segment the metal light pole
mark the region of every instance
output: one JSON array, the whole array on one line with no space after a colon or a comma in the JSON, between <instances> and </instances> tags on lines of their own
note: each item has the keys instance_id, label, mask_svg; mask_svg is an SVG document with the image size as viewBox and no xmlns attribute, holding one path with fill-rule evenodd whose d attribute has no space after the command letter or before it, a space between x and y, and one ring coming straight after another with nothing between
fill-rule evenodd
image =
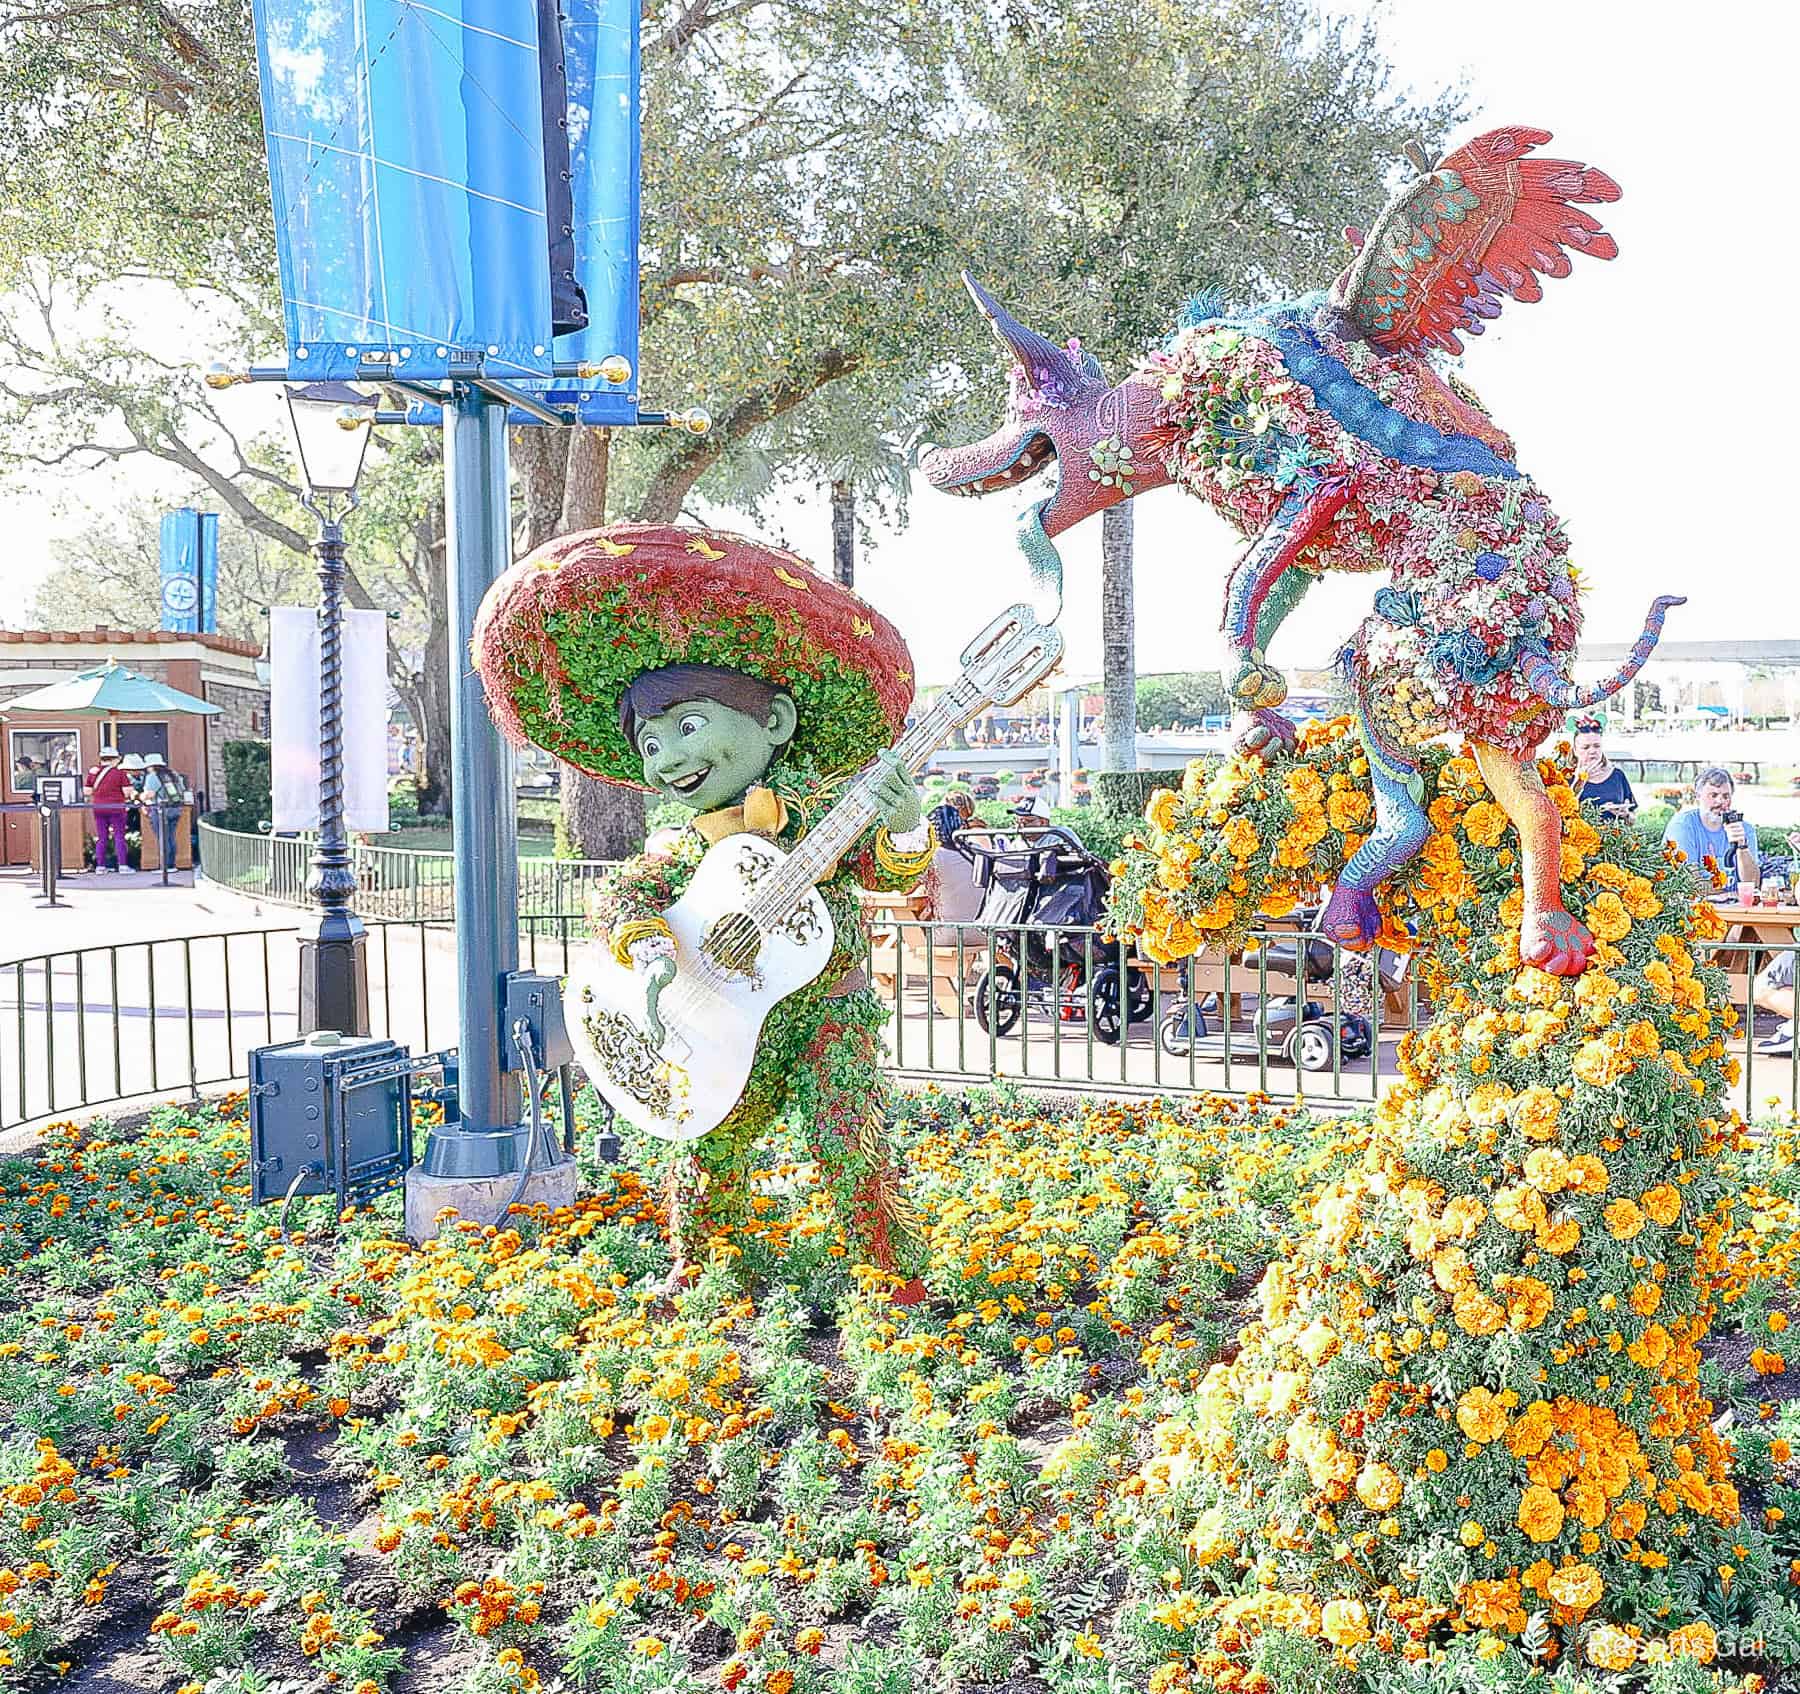
<instances>
[{"instance_id":1,"label":"metal light pole","mask_svg":"<svg viewBox=\"0 0 1800 1694\"><path fill-rule=\"evenodd\" d=\"M370 1034L366 931L352 904L356 888L345 825L343 766L342 641L346 555L341 521L356 504L356 487L371 431L376 400L342 383L324 382L285 390L306 493L302 499L321 525L314 549L320 586L319 713L319 829L308 890L318 905L316 928L300 939L300 1033L323 1029L364 1036Z\"/></svg>"}]
</instances>

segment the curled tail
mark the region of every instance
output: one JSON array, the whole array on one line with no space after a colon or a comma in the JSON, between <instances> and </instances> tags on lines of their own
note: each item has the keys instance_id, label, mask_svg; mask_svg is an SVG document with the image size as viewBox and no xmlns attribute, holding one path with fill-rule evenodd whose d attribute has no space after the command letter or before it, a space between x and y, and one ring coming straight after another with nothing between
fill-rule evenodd
<instances>
[{"instance_id":1,"label":"curled tail","mask_svg":"<svg viewBox=\"0 0 1800 1694\"><path fill-rule=\"evenodd\" d=\"M1686 603L1684 596L1660 596L1654 602L1641 634L1623 665L1608 677L1593 686L1580 687L1562 678L1547 657L1540 653L1526 653L1519 661L1520 676L1526 687L1539 698L1556 708L1583 708L1596 704L1621 690L1640 670L1657 644L1668 608Z\"/></svg>"}]
</instances>

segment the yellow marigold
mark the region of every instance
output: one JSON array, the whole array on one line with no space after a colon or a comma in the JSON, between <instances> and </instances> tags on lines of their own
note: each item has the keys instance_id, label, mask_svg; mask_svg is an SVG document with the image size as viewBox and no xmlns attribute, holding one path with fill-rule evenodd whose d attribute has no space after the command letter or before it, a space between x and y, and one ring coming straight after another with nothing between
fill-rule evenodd
<instances>
[{"instance_id":1,"label":"yellow marigold","mask_svg":"<svg viewBox=\"0 0 1800 1694\"><path fill-rule=\"evenodd\" d=\"M1478 845L1489 847L1497 845L1506 832L1509 822L1505 811L1492 801L1482 800L1470 807L1463 817L1463 828L1470 840Z\"/></svg>"},{"instance_id":2,"label":"yellow marigold","mask_svg":"<svg viewBox=\"0 0 1800 1694\"><path fill-rule=\"evenodd\" d=\"M1452 1302L1452 1313L1455 1323L1468 1334L1480 1336L1494 1334L1507 1323L1506 1309L1473 1286L1467 1286L1457 1291Z\"/></svg>"},{"instance_id":3,"label":"yellow marigold","mask_svg":"<svg viewBox=\"0 0 1800 1694\"><path fill-rule=\"evenodd\" d=\"M1503 1632L1516 1632L1524 1627L1528 1620L1521 1604L1517 1582L1511 1579L1473 1580L1464 1586L1459 1596L1463 1620L1474 1627Z\"/></svg>"},{"instance_id":4,"label":"yellow marigold","mask_svg":"<svg viewBox=\"0 0 1800 1694\"><path fill-rule=\"evenodd\" d=\"M1178 814L1180 797L1174 790L1159 787L1151 796L1144 810L1145 821L1157 829L1166 832L1173 828Z\"/></svg>"},{"instance_id":5,"label":"yellow marigold","mask_svg":"<svg viewBox=\"0 0 1800 1694\"><path fill-rule=\"evenodd\" d=\"M1562 1256L1574 1250L1580 1242L1581 1230L1579 1223L1572 1219L1563 1219L1552 1222L1548 1221L1535 1232L1535 1241L1539 1248L1556 1256Z\"/></svg>"},{"instance_id":6,"label":"yellow marigold","mask_svg":"<svg viewBox=\"0 0 1800 1694\"><path fill-rule=\"evenodd\" d=\"M1370 1638L1371 1632L1365 1607L1361 1602L1353 1599L1340 1598L1326 1604L1322 1612L1321 1629L1326 1639L1340 1648L1353 1647Z\"/></svg>"},{"instance_id":7,"label":"yellow marigold","mask_svg":"<svg viewBox=\"0 0 1800 1694\"><path fill-rule=\"evenodd\" d=\"M1697 1621L1672 1632L1668 1639L1668 1646L1673 1656L1690 1658L1702 1664L1711 1663L1717 1654L1717 1637L1711 1626L1703 1621Z\"/></svg>"},{"instance_id":8,"label":"yellow marigold","mask_svg":"<svg viewBox=\"0 0 1800 1694\"><path fill-rule=\"evenodd\" d=\"M1473 1123L1484 1127L1497 1125L1507 1120L1513 1099L1512 1089L1498 1083L1487 1082L1479 1085L1470 1093L1466 1103L1467 1114Z\"/></svg>"},{"instance_id":9,"label":"yellow marigold","mask_svg":"<svg viewBox=\"0 0 1800 1694\"><path fill-rule=\"evenodd\" d=\"M1551 1089L1540 1085L1533 1085L1515 1096L1511 1109L1512 1121L1526 1138L1535 1141L1548 1141L1555 1136L1562 1103Z\"/></svg>"},{"instance_id":10,"label":"yellow marigold","mask_svg":"<svg viewBox=\"0 0 1800 1694\"><path fill-rule=\"evenodd\" d=\"M1310 807L1319 805L1324 800L1325 790L1324 781L1312 766L1305 764L1296 764L1289 768L1284 779L1284 787L1288 796L1297 806Z\"/></svg>"},{"instance_id":11,"label":"yellow marigold","mask_svg":"<svg viewBox=\"0 0 1800 1694\"><path fill-rule=\"evenodd\" d=\"M1545 1283L1531 1276L1504 1276L1496 1279L1496 1287L1505 1297L1507 1322L1516 1332L1539 1327L1554 1309L1554 1294Z\"/></svg>"},{"instance_id":12,"label":"yellow marigold","mask_svg":"<svg viewBox=\"0 0 1800 1694\"><path fill-rule=\"evenodd\" d=\"M1356 1494L1366 1508L1375 1512L1384 1512L1399 1502L1402 1492L1401 1479L1394 1470L1372 1459L1366 1463L1358 1475L1355 1486Z\"/></svg>"},{"instance_id":13,"label":"yellow marigold","mask_svg":"<svg viewBox=\"0 0 1800 1694\"><path fill-rule=\"evenodd\" d=\"M1545 1194L1555 1194L1568 1185L1568 1160L1560 1148L1540 1147L1529 1152L1524 1163L1524 1176L1534 1188Z\"/></svg>"},{"instance_id":14,"label":"yellow marigold","mask_svg":"<svg viewBox=\"0 0 1800 1694\"><path fill-rule=\"evenodd\" d=\"M1612 1671L1623 1671L1632 1667L1637 1657L1637 1642L1623 1629L1611 1624L1603 1624L1596 1628L1587 1639L1586 1654L1589 1662L1602 1669Z\"/></svg>"},{"instance_id":15,"label":"yellow marigold","mask_svg":"<svg viewBox=\"0 0 1800 1694\"><path fill-rule=\"evenodd\" d=\"M1507 1429L1507 1446L1516 1457L1530 1457L1541 1451L1554 1432L1553 1410L1548 1402L1539 1400L1532 1403Z\"/></svg>"},{"instance_id":16,"label":"yellow marigold","mask_svg":"<svg viewBox=\"0 0 1800 1694\"><path fill-rule=\"evenodd\" d=\"M1603 1161L1593 1154L1578 1154L1569 1161L1566 1183L1568 1188L1574 1191L1590 1195L1597 1195L1605 1192L1609 1184L1609 1174Z\"/></svg>"},{"instance_id":17,"label":"yellow marigold","mask_svg":"<svg viewBox=\"0 0 1800 1694\"><path fill-rule=\"evenodd\" d=\"M1497 1221L1507 1228L1522 1233L1531 1233L1541 1227L1548 1216L1542 1196L1533 1189L1525 1186L1515 1186L1498 1191L1493 1198L1493 1212Z\"/></svg>"},{"instance_id":18,"label":"yellow marigold","mask_svg":"<svg viewBox=\"0 0 1800 1694\"><path fill-rule=\"evenodd\" d=\"M1321 1319L1315 1319L1298 1337L1295 1344L1301 1353L1315 1368L1325 1363L1339 1348L1339 1339L1331 1327Z\"/></svg>"},{"instance_id":19,"label":"yellow marigold","mask_svg":"<svg viewBox=\"0 0 1800 1694\"><path fill-rule=\"evenodd\" d=\"M1486 1538L1486 1530L1479 1521L1469 1520L1460 1525L1459 1538L1464 1546L1472 1548L1482 1544Z\"/></svg>"},{"instance_id":20,"label":"yellow marigold","mask_svg":"<svg viewBox=\"0 0 1800 1694\"><path fill-rule=\"evenodd\" d=\"M1370 819L1371 809L1369 796L1361 790L1341 790L1332 793L1326 805L1326 813L1331 826L1341 833L1347 833L1363 826Z\"/></svg>"},{"instance_id":21,"label":"yellow marigold","mask_svg":"<svg viewBox=\"0 0 1800 1694\"><path fill-rule=\"evenodd\" d=\"M1632 1239L1640 1233L1645 1225L1644 1215L1635 1202L1625 1198L1620 1198L1608 1204L1603 1210L1603 1220L1608 1231L1614 1238L1622 1241Z\"/></svg>"},{"instance_id":22,"label":"yellow marigold","mask_svg":"<svg viewBox=\"0 0 1800 1694\"><path fill-rule=\"evenodd\" d=\"M1497 1440L1508 1425L1508 1410L1486 1386L1478 1386L1465 1392L1457 1401L1456 1422L1468 1439L1483 1444Z\"/></svg>"},{"instance_id":23,"label":"yellow marigold","mask_svg":"<svg viewBox=\"0 0 1800 1694\"><path fill-rule=\"evenodd\" d=\"M1662 1288L1654 1283L1641 1281L1633 1286L1629 1299L1630 1308L1636 1315L1648 1317L1654 1315L1660 1305L1662 1297Z\"/></svg>"},{"instance_id":24,"label":"yellow marigold","mask_svg":"<svg viewBox=\"0 0 1800 1694\"><path fill-rule=\"evenodd\" d=\"M1641 1197L1640 1205L1656 1224L1666 1227L1673 1225L1679 1216L1681 1208L1681 1197L1679 1191L1671 1184L1664 1183L1652 1188Z\"/></svg>"},{"instance_id":25,"label":"yellow marigold","mask_svg":"<svg viewBox=\"0 0 1800 1694\"><path fill-rule=\"evenodd\" d=\"M1565 1515L1562 1503L1556 1494L1549 1489L1534 1482L1523 1491L1517 1513L1517 1526L1532 1540L1540 1543L1554 1540L1562 1531Z\"/></svg>"},{"instance_id":26,"label":"yellow marigold","mask_svg":"<svg viewBox=\"0 0 1800 1694\"><path fill-rule=\"evenodd\" d=\"M1660 915L1663 907L1650 882L1642 876L1630 875L1620 893L1620 899L1634 919L1645 920Z\"/></svg>"},{"instance_id":27,"label":"yellow marigold","mask_svg":"<svg viewBox=\"0 0 1800 1694\"><path fill-rule=\"evenodd\" d=\"M1593 1087L1601 1088L1610 1087L1630 1068L1615 1045L1604 1039L1590 1039L1582 1043L1572 1064L1573 1071L1577 1078Z\"/></svg>"},{"instance_id":28,"label":"yellow marigold","mask_svg":"<svg viewBox=\"0 0 1800 1694\"><path fill-rule=\"evenodd\" d=\"M1608 1502L1605 1489L1597 1482L1580 1481L1570 1485L1566 1492L1565 1503L1569 1511L1589 1530L1597 1529L1605 1522L1608 1511Z\"/></svg>"},{"instance_id":29,"label":"yellow marigold","mask_svg":"<svg viewBox=\"0 0 1800 1694\"><path fill-rule=\"evenodd\" d=\"M1229 852L1236 858L1243 859L1253 854L1262 843L1254 825L1249 818L1241 814L1235 814L1228 820L1221 833L1221 839Z\"/></svg>"},{"instance_id":30,"label":"yellow marigold","mask_svg":"<svg viewBox=\"0 0 1800 1694\"><path fill-rule=\"evenodd\" d=\"M1618 942L1629 933L1632 923L1631 915L1617 894L1607 889L1588 903L1583 919L1597 938L1610 942Z\"/></svg>"},{"instance_id":31,"label":"yellow marigold","mask_svg":"<svg viewBox=\"0 0 1800 1694\"><path fill-rule=\"evenodd\" d=\"M1558 1569L1551 1577L1548 1586L1550 1597L1559 1604L1577 1612L1585 1612L1598 1603L1604 1591L1604 1584L1599 1572L1590 1564L1579 1563Z\"/></svg>"}]
</instances>

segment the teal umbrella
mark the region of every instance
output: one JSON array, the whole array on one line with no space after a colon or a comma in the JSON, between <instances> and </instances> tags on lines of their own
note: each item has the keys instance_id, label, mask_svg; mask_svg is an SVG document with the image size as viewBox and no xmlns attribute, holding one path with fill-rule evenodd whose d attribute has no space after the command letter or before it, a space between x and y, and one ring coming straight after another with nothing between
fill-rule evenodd
<instances>
[{"instance_id":1,"label":"teal umbrella","mask_svg":"<svg viewBox=\"0 0 1800 1694\"><path fill-rule=\"evenodd\" d=\"M109 717L130 714L173 714L214 715L222 708L110 661L8 701L0 710L38 712L82 716Z\"/></svg>"}]
</instances>

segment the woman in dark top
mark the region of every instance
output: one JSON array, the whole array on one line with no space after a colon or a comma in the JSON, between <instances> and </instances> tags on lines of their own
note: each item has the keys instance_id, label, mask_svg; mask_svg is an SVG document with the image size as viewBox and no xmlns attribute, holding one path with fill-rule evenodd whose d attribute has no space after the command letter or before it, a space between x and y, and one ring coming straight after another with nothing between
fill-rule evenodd
<instances>
[{"instance_id":1,"label":"woman in dark top","mask_svg":"<svg viewBox=\"0 0 1800 1694\"><path fill-rule=\"evenodd\" d=\"M1573 727L1573 748L1575 760L1575 790L1582 803L1596 807L1603 816L1628 822L1637 809L1637 801L1625 774L1608 759L1602 744L1603 724L1598 718L1585 717L1577 720Z\"/></svg>"}]
</instances>

